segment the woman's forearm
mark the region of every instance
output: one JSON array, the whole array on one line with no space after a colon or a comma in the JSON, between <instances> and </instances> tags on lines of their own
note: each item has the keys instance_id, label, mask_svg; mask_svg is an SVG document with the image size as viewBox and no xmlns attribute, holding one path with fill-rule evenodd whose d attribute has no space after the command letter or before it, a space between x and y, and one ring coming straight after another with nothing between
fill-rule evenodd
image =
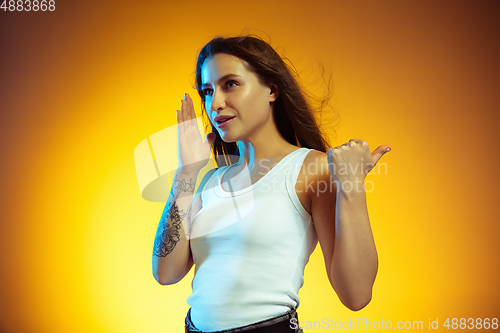
<instances>
[{"instance_id":1,"label":"woman's forearm","mask_svg":"<svg viewBox=\"0 0 500 333\"><path fill-rule=\"evenodd\" d=\"M153 274L156 280L161 284L170 284L178 282L187 272L192 264L190 257L189 239L186 236L186 229L189 229L189 225L191 218L191 211L196 181L198 174L184 174L178 171L174 177L171 192L160 220L154 242L153 257Z\"/></svg>"},{"instance_id":2,"label":"woman's forearm","mask_svg":"<svg viewBox=\"0 0 500 333\"><path fill-rule=\"evenodd\" d=\"M378 269L378 257L370 224L366 201L366 194L363 184L361 189L344 190L343 186L339 186L337 192L335 238L335 242L331 268L332 279L337 293L342 302L352 310L359 310L368 304L371 299L372 288Z\"/></svg>"}]
</instances>

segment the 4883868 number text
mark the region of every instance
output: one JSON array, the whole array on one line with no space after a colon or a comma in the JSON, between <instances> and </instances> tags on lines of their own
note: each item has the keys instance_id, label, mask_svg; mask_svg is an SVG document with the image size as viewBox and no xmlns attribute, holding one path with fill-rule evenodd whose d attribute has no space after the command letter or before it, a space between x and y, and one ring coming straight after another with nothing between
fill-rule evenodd
<instances>
[{"instance_id":1,"label":"4883868 number text","mask_svg":"<svg viewBox=\"0 0 500 333\"><path fill-rule=\"evenodd\" d=\"M4 11L36 11L55 11L56 7L55 0L48 0L50 1L44 0L4 0L1 5L0 9Z\"/></svg>"}]
</instances>

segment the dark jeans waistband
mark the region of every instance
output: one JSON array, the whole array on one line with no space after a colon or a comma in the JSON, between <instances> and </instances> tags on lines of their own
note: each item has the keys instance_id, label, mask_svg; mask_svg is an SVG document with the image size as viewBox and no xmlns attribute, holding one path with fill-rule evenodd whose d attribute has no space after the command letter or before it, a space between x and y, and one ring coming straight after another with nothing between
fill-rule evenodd
<instances>
[{"instance_id":1,"label":"dark jeans waistband","mask_svg":"<svg viewBox=\"0 0 500 333\"><path fill-rule=\"evenodd\" d=\"M191 321L190 313L192 309L189 309L185 320L185 333L231 333L235 332L256 333L298 333L303 331L298 328L298 316L295 308L281 315L255 323L235 328L225 330L208 332L203 332L197 329ZM291 321L292 317L296 319L296 325L292 325Z\"/></svg>"}]
</instances>

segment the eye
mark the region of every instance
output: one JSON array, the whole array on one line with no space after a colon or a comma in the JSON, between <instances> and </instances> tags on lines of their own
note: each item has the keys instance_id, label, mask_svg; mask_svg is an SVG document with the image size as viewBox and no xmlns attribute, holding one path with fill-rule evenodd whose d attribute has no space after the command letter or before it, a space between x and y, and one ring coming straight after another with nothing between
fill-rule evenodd
<instances>
[{"instance_id":1,"label":"eye","mask_svg":"<svg viewBox=\"0 0 500 333\"><path fill-rule=\"evenodd\" d=\"M229 80L226 82L226 86L229 88L231 88L238 85L238 82L233 80Z\"/></svg>"},{"instance_id":2,"label":"eye","mask_svg":"<svg viewBox=\"0 0 500 333\"><path fill-rule=\"evenodd\" d=\"M207 96L208 96L212 94L212 89L210 88L206 88L202 90L202 93L204 97Z\"/></svg>"}]
</instances>

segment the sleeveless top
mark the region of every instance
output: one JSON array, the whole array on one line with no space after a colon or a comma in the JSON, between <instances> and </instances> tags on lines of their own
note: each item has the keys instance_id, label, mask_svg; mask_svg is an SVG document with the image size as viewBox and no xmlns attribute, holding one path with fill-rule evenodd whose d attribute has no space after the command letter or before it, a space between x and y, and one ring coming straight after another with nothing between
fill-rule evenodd
<instances>
[{"instance_id":1,"label":"sleeveless top","mask_svg":"<svg viewBox=\"0 0 500 333\"><path fill-rule=\"evenodd\" d=\"M194 325L202 331L217 331L246 325L277 316L298 307L299 303L298 291L303 285L304 268L316 246L318 241L311 216L303 207L295 191L295 186L303 161L311 149L299 148L282 159L252 186L249 175L245 178L248 186L238 191L228 192L221 187L221 179L229 167L225 166L216 170L206 184L201 195L202 207L195 217L190 232L190 245L195 266L195 273L192 283L193 292L187 301L191 308L191 318ZM230 181L224 178L224 188L231 188Z\"/></svg>"}]
</instances>

